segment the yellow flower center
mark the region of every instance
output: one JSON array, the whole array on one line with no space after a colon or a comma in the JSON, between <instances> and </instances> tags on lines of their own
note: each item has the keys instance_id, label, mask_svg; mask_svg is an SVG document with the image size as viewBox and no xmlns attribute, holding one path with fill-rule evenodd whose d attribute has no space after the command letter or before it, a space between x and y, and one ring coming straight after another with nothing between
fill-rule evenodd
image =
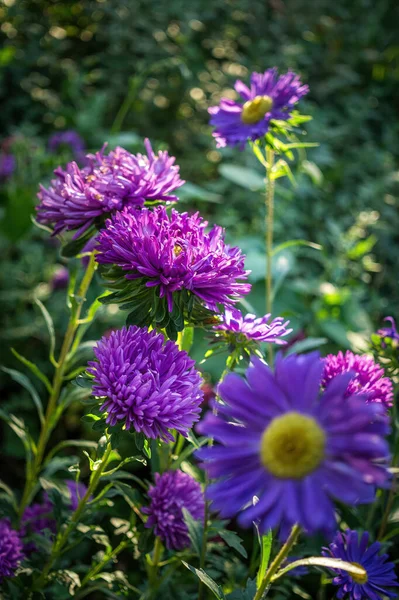
<instances>
[{"instance_id":1,"label":"yellow flower center","mask_svg":"<svg viewBox=\"0 0 399 600\"><path fill-rule=\"evenodd\" d=\"M246 124L253 124L258 122L264 117L266 113L270 112L273 106L273 99L269 96L266 95L262 96L257 96L252 100L246 101L243 107L241 118L242 122Z\"/></svg>"},{"instance_id":2,"label":"yellow flower center","mask_svg":"<svg viewBox=\"0 0 399 600\"><path fill-rule=\"evenodd\" d=\"M262 463L268 471L278 478L287 478L301 479L316 469L324 458L325 442L325 434L323 430L314 418L295 412L290 412L273 419L263 433L261 440L260 457Z\"/></svg>"},{"instance_id":3,"label":"yellow flower center","mask_svg":"<svg viewBox=\"0 0 399 600\"><path fill-rule=\"evenodd\" d=\"M178 257L181 253L183 250L183 248L178 244L176 244L173 250L175 257Z\"/></svg>"},{"instance_id":4,"label":"yellow flower center","mask_svg":"<svg viewBox=\"0 0 399 600\"><path fill-rule=\"evenodd\" d=\"M368 580L368 576L367 573L362 565L356 562L352 562L353 565L365 571L363 575L358 575L351 573L350 575L354 582L361 585L366 584Z\"/></svg>"}]
</instances>

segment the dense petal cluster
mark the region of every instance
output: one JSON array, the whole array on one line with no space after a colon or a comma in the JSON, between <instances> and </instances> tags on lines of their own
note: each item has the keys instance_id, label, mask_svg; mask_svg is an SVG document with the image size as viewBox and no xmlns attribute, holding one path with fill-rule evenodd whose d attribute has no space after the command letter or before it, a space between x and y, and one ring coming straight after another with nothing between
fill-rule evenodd
<instances>
[{"instance_id":1,"label":"dense petal cluster","mask_svg":"<svg viewBox=\"0 0 399 600\"><path fill-rule=\"evenodd\" d=\"M116 215L107 222L107 228L99 233L96 259L99 263L116 265L126 272L126 279L131 280L143 279L145 287L158 287L160 298L166 297L169 311L173 311L173 294L184 289L195 295L211 310L218 310L217 303L229 305L250 291L250 284L243 282L249 273L244 269L244 256L238 247L231 247L225 244L223 228L214 225L209 232L204 231L208 223L197 214L180 213L172 208L170 216L163 205L152 210L144 209L140 210L126 209Z\"/></svg>"},{"instance_id":2,"label":"dense petal cluster","mask_svg":"<svg viewBox=\"0 0 399 600\"><path fill-rule=\"evenodd\" d=\"M85 495L87 491L86 485L81 482L78 482L74 480L68 480L64 483L66 483L68 490L70 498L70 503L68 507L71 511L75 511L77 508L80 501Z\"/></svg>"},{"instance_id":3,"label":"dense petal cluster","mask_svg":"<svg viewBox=\"0 0 399 600\"><path fill-rule=\"evenodd\" d=\"M56 533L56 521L54 517L53 505L47 494L44 494L42 503L36 503L26 508L22 516L20 534L22 539L34 535L44 535L47 533L51 536ZM36 544L31 541L24 542L24 551L29 554L37 550Z\"/></svg>"},{"instance_id":4,"label":"dense petal cluster","mask_svg":"<svg viewBox=\"0 0 399 600\"><path fill-rule=\"evenodd\" d=\"M143 432L147 437L168 440L174 439L168 429L174 429L184 436L199 418L203 393L200 387L202 382L199 372L195 369L194 362L185 351L180 351L173 341L165 341L163 334L132 326L111 333L100 340L94 350L97 361L90 362L88 372L94 376L93 387L93 395L103 399L101 410L107 413L107 423L114 425L121 421L125 424L126 429L134 428L137 432Z\"/></svg>"},{"instance_id":5,"label":"dense petal cluster","mask_svg":"<svg viewBox=\"0 0 399 600\"><path fill-rule=\"evenodd\" d=\"M164 472L162 475L155 473L155 485L149 487L148 495L151 501L149 506L142 509L142 513L150 515L145 525L148 528L154 528L155 535L160 537L168 549L180 550L190 545L187 526L184 520L183 507L187 510L195 520L203 519L205 505L204 496L200 484L190 476L178 470Z\"/></svg>"},{"instance_id":6,"label":"dense petal cluster","mask_svg":"<svg viewBox=\"0 0 399 600\"><path fill-rule=\"evenodd\" d=\"M366 532L360 536L356 531L348 530L344 533L338 533L328 548L324 548L323 555L339 559L363 567L366 572L366 576L356 576L342 570L338 570L338 574L333 580L333 584L339 587L337 598L341 599L345 597L351 600L382 600L386 598L397 598L397 593L388 592L387 588L399 586L395 572L395 565L388 561L388 554L379 555L381 544L376 542L368 546L370 535Z\"/></svg>"},{"instance_id":7,"label":"dense petal cluster","mask_svg":"<svg viewBox=\"0 0 399 600\"><path fill-rule=\"evenodd\" d=\"M264 317L258 318L252 314L247 314L243 316L240 310L233 308L228 308L220 318L220 322L212 328L216 331L220 331L237 336L242 336L247 340L251 340L257 342L267 342L281 345L287 343L282 338L292 332L292 329L288 329L289 322L280 317L271 320L271 315L267 313Z\"/></svg>"},{"instance_id":8,"label":"dense petal cluster","mask_svg":"<svg viewBox=\"0 0 399 600\"><path fill-rule=\"evenodd\" d=\"M85 146L85 142L78 133L74 130L65 130L65 131L54 133L49 139L48 144L48 148L50 152L55 153L64 147L69 147L71 151L77 160L81 160L84 156Z\"/></svg>"},{"instance_id":9,"label":"dense petal cluster","mask_svg":"<svg viewBox=\"0 0 399 600\"><path fill-rule=\"evenodd\" d=\"M209 486L208 495L223 518L240 514L239 523L246 527L256 520L262 533L281 524L283 533L296 522L309 532L333 529L335 524L334 498L348 504L372 502L375 494L374 485L385 485L389 476L386 466L389 448L384 436L389 432L388 421L383 407L375 403L366 404L362 396L345 396L351 374L345 374L335 378L324 392L320 394L323 365L318 353L278 357L274 373L258 358L254 357L245 378L233 373L228 374L217 389L224 404L216 404L218 415L208 414L198 427L198 431L216 440L212 447L200 449L197 453L210 478L218 480Z\"/></svg>"},{"instance_id":10,"label":"dense petal cluster","mask_svg":"<svg viewBox=\"0 0 399 600\"><path fill-rule=\"evenodd\" d=\"M39 222L53 226L55 235L64 230L78 230L76 237L82 233L94 223L99 222L107 215L128 205L142 207L147 200L173 201L178 199L172 192L184 183L179 176L179 167L174 165L175 159L165 151L154 154L149 140L145 140L147 156L140 154L134 155L119 146L107 155L103 151L87 156L87 165L81 170L75 162L68 163L65 170L60 167L54 171L56 178L52 180L51 185L48 189L42 186L38 195L40 203L37 207L37 217Z\"/></svg>"},{"instance_id":11,"label":"dense petal cluster","mask_svg":"<svg viewBox=\"0 0 399 600\"><path fill-rule=\"evenodd\" d=\"M327 387L336 376L343 373L352 372L352 376L348 385L346 396L358 393L364 394L367 402L380 403L387 407L392 406L393 400L393 387L392 382L389 377L384 377L384 371L382 367L374 362L372 358L366 355L357 355L348 350L344 355L341 351L336 355L329 354L325 359L325 364L322 383L323 387Z\"/></svg>"},{"instance_id":12,"label":"dense petal cluster","mask_svg":"<svg viewBox=\"0 0 399 600\"><path fill-rule=\"evenodd\" d=\"M209 109L211 115L210 124L215 128L213 135L216 139L218 147L239 145L243 148L247 140L255 140L263 137L269 129L271 120L285 120L289 118L290 112L294 106L309 90L308 86L302 84L299 76L292 72L279 76L277 68L272 68L263 73L251 73L251 84L249 88L241 81L237 80L235 84L235 90L242 97L244 104L223 97L220 104Z\"/></svg>"},{"instance_id":13,"label":"dense petal cluster","mask_svg":"<svg viewBox=\"0 0 399 600\"><path fill-rule=\"evenodd\" d=\"M12 529L8 519L2 519L0 522L0 584L4 577L13 577L17 568L18 568L24 556L22 549L22 543L18 532Z\"/></svg>"}]
</instances>

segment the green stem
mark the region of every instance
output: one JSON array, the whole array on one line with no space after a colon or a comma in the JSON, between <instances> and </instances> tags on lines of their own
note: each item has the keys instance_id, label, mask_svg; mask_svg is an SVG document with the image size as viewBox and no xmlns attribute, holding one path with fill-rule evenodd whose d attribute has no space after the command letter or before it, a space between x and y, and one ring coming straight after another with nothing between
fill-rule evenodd
<instances>
[{"instance_id":1,"label":"green stem","mask_svg":"<svg viewBox=\"0 0 399 600\"><path fill-rule=\"evenodd\" d=\"M273 577L279 569L281 565L288 556L291 550L295 544L301 531L300 525L294 525L288 538L273 561L270 565L255 595L253 600L261 600L272 581Z\"/></svg>"},{"instance_id":2,"label":"green stem","mask_svg":"<svg viewBox=\"0 0 399 600\"><path fill-rule=\"evenodd\" d=\"M32 467L26 480L24 490L19 509L19 517L21 518L27 505L30 503L32 491L34 490L41 467L46 446L52 430L55 424L53 421L54 414L60 394L66 367L66 360L70 351L77 330L79 326L80 315L85 301L87 292L93 277L96 267L95 257L93 252L92 254L84 276L78 290L76 299L77 303L75 310L72 311L55 370L52 385L52 389L47 406L44 422L41 429L35 457Z\"/></svg>"},{"instance_id":3,"label":"green stem","mask_svg":"<svg viewBox=\"0 0 399 600\"><path fill-rule=\"evenodd\" d=\"M161 539L157 536L155 539L153 554L152 560L150 565L149 576L149 580L150 588L154 594L158 587L158 583L157 579L158 569L159 564L162 554L163 548Z\"/></svg>"},{"instance_id":4,"label":"green stem","mask_svg":"<svg viewBox=\"0 0 399 600\"><path fill-rule=\"evenodd\" d=\"M272 293L272 262L273 240L274 212L274 194L275 184L272 171L273 171L274 161L274 151L268 148L266 150L267 161L266 174L267 186L265 200L266 213L265 218L265 234L266 256L266 312L271 314L273 302ZM269 361L272 365L273 357L273 344L268 344Z\"/></svg>"},{"instance_id":5,"label":"green stem","mask_svg":"<svg viewBox=\"0 0 399 600\"><path fill-rule=\"evenodd\" d=\"M206 558L207 548L207 542L209 511L209 502L205 502L204 524L203 537L202 542L200 558L200 569L205 569ZM206 589L204 584L201 579L199 582L198 595L198 600L203 600L205 596Z\"/></svg>"},{"instance_id":6,"label":"green stem","mask_svg":"<svg viewBox=\"0 0 399 600\"><path fill-rule=\"evenodd\" d=\"M88 583L99 573L100 573L108 562L116 557L121 551L125 549L128 544L128 540L123 540L116 548L109 553L105 555L103 559L88 572L84 578L81 583L81 589Z\"/></svg>"},{"instance_id":7,"label":"green stem","mask_svg":"<svg viewBox=\"0 0 399 600\"><path fill-rule=\"evenodd\" d=\"M90 483L85 494L81 499L76 510L72 515L69 523L63 531L59 533L54 543L50 557L43 570L42 574L34 587L35 591L39 590L45 585L52 566L61 553L70 534L78 522L90 498L94 493L104 470L108 462L112 449L111 445L108 441L108 445L100 463L95 471L93 471Z\"/></svg>"}]
</instances>

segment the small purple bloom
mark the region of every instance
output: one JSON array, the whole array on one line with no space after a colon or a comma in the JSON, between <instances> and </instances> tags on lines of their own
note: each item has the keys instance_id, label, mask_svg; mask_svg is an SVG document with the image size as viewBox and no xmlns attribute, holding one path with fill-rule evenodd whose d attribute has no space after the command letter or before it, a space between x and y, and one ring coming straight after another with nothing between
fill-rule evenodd
<instances>
[{"instance_id":1,"label":"small purple bloom","mask_svg":"<svg viewBox=\"0 0 399 600\"><path fill-rule=\"evenodd\" d=\"M59 266L54 273L51 280L51 286L53 290L61 289L65 289L68 285L69 279L69 272L67 268L63 266Z\"/></svg>"},{"instance_id":2,"label":"small purple bloom","mask_svg":"<svg viewBox=\"0 0 399 600\"><path fill-rule=\"evenodd\" d=\"M79 162L84 157L84 153L86 148L85 143L81 136L76 131L72 130L67 130L60 132L54 133L49 139L48 144L48 148L50 152L55 153L64 147L68 147Z\"/></svg>"},{"instance_id":3,"label":"small purple bloom","mask_svg":"<svg viewBox=\"0 0 399 600\"><path fill-rule=\"evenodd\" d=\"M247 340L258 342L266 342L281 345L287 343L281 338L292 332L292 329L288 329L289 321L284 322L284 319L280 317L271 320L271 315L267 313L264 317L258 318L252 314L247 314L243 316L240 310L233 308L227 308L219 323L212 328L216 331L222 331L237 337L239 339L243 337L244 341Z\"/></svg>"},{"instance_id":4,"label":"small purple bloom","mask_svg":"<svg viewBox=\"0 0 399 600\"><path fill-rule=\"evenodd\" d=\"M385 327L378 330L377 333L380 336L384 338L389 338L397 342L399 342L399 334L396 328L396 324L394 319L390 315L383 320L390 323L390 327Z\"/></svg>"},{"instance_id":5,"label":"small purple bloom","mask_svg":"<svg viewBox=\"0 0 399 600\"><path fill-rule=\"evenodd\" d=\"M279 76L276 68L272 68L262 73L252 73L250 89L241 81L237 80L235 84L235 90L242 97L244 104L223 97L219 106L208 108L211 116L210 124L215 128L213 135L216 139L218 147L241 145L241 150L249 139L253 141L263 137L268 132L271 120L286 120L290 117L290 113L294 106L309 90L308 86L302 84L299 76L292 72Z\"/></svg>"},{"instance_id":6,"label":"small purple bloom","mask_svg":"<svg viewBox=\"0 0 399 600\"><path fill-rule=\"evenodd\" d=\"M0 181L4 181L10 178L14 171L16 166L16 162L14 156L4 152L0 152Z\"/></svg>"},{"instance_id":7,"label":"small purple bloom","mask_svg":"<svg viewBox=\"0 0 399 600\"><path fill-rule=\"evenodd\" d=\"M184 183L179 176L179 167L174 165L175 159L164 150L155 155L148 139L144 141L148 156L140 154L134 155L119 147L105 155L103 149L94 155L87 155L87 165L81 170L75 162L68 163L64 171L60 166L53 172L56 176L48 189L40 186L37 221L54 227L54 235L66 230L78 230L74 237L78 237L93 224L101 225L106 216L121 209L126 205L140 207L147 201L175 201L178 197L172 193Z\"/></svg>"},{"instance_id":8,"label":"small purple bloom","mask_svg":"<svg viewBox=\"0 0 399 600\"><path fill-rule=\"evenodd\" d=\"M185 522L182 509L185 508L195 520L203 519L205 505L204 496L200 484L190 476L178 470L164 472L162 475L155 473L155 485L149 487L148 495L151 500L150 505L142 509L142 513L150 515L144 527L150 528L154 527L154 534L160 537L168 549L182 550L190 545L190 541L187 526Z\"/></svg>"},{"instance_id":9,"label":"small purple bloom","mask_svg":"<svg viewBox=\"0 0 399 600\"><path fill-rule=\"evenodd\" d=\"M31 534L43 535L47 532L51 538L56 532L56 522L54 518L53 505L46 493L43 497L43 502L34 504L26 508L21 519L21 527L20 532L21 538L24 538L33 535ZM24 545L24 551L28 554L38 550L37 549L36 543L27 541Z\"/></svg>"},{"instance_id":10,"label":"small purple bloom","mask_svg":"<svg viewBox=\"0 0 399 600\"><path fill-rule=\"evenodd\" d=\"M108 220L106 229L99 233L96 259L99 263L115 265L126 271L126 279L133 280L142 279L145 287L157 287L161 298L166 297L169 313L174 309L173 294L184 289L195 295L211 310L218 311L218 304L230 305L250 291L250 284L242 282L247 278L248 272L244 268L244 256L239 248L226 245L224 241L224 230L216 225L207 233L205 229L208 224L197 214L180 213L172 208L170 215L162 205L150 210L145 208L141 210L126 209L114 215L113 220Z\"/></svg>"},{"instance_id":11,"label":"small purple bloom","mask_svg":"<svg viewBox=\"0 0 399 600\"><path fill-rule=\"evenodd\" d=\"M194 422L198 421L203 394L200 388L202 382L200 374L195 368L195 363L185 351L180 351L174 342L166 341L163 334L132 326L111 333L100 340L94 350L97 361L90 362L88 372L94 376L93 395L102 399L101 411L107 412L107 422L112 426L122 421L128 430L132 427L138 432L142 432L149 438L160 438L165 441L175 439L168 430L175 429L185 437Z\"/></svg>"},{"instance_id":12,"label":"small purple bloom","mask_svg":"<svg viewBox=\"0 0 399 600\"><path fill-rule=\"evenodd\" d=\"M393 386L390 378L384 376L384 370L370 357L366 355L357 355L348 350L344 355L341 351L336 355L329 354L325 359L325 364L322 383L323 387L327 387L336 376L345 373L352 372L352 377L349 382L346 394L347 397L359 392L364 395L367 402L379 403L383 404L385 408L392 406L393 402Z\"/></svg>"},{"instance_id":13,"label":"small purple bloom","mask_svg":"<svg viewBox=\"0 0 399 600\"><path fill-rule=\"evenodd\" d=\"M335 378L325 391L320 394L323 364L317 352L277 358L274 374L265 363L254 356L244 378L234 373L228 374L219 386L218 392L224 403L214 403L218 415L208 414L196 429L215 440L214 446L200 449L197 454L211 479L217 480L208 487L208 495L223 518L229 518L239 514L238 522L246 528L256 521L261 532L281 526L284 533L296 522L309 532L334 529L336 519L333 500L337 499L349 505L372 502L375 495L375 485L385 485L389 477L387 467L389 447L384 437L389 432L388 421L383 407L375 403L366 404L363 397L355 395L346 399L345 394L351 374L345 374Z\"/></svg>"},{"instance_id":14,"label":"small purple bloom","mask_svg":"<svg viewBox=\"0 0 399 600\"><path fill-rule=\"evenodd\" d=\"M85 495L87 491L86 485L81 482L78 482L74 480L66 480L66 484L69 492L70 498L70 503L68 507L72 512L76 511L80 501Z\"/></svg>"},{"instance_id":15,"label":"small purple bloom","mask_svg":"<svg viewBox=\"0 0 399 600\"><path fill-rule=\"evenodd\" d=\"M14 577L16 569L18 568L24 556L22 548L22 543L18 532L12 529L8 519L0 519L0 583L2 582L4 577Z\"/></svg>"},{"instance_id":16,"label":"small purple bloom","mask_svg":"<svg viewBox=\"0 0 399 600\"><path fill-rule=\"evenodd\" d=\"M339 574L333 579L333 584L339 587L337 598L341 599L345 597L349 600L382 600L386 598L397 598L397 594L390 592L385 588L397 587L398 583L395 571L395 565L388 561L388 554L379 554L382 547L380 543L376 542L368 546L370 535L366 532L360 535L356 531L348 530L344 533L338 532L329 547L323 549L323 555L349 562L356 566L361 567L366 571L366 576L350 574L346 571L337 569Z\"/></svg>"}]
</instances>

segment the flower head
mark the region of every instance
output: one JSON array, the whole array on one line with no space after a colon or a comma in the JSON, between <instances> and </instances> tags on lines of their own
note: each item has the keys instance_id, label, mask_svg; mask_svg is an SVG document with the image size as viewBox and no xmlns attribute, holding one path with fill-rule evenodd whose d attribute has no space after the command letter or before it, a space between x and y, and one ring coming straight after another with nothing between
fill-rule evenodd
<instances>
[{"instance_id":1,"label":"flower head","mask_svg":"<svg viewBox=\"0 0 399 600\"><path fill-rule=\"evenodd\" d=\"M13 155L5 152L0 152L0 181L4 181L10 178L14 171L16 166L16 162Z\"/></svg>"},{"instance_id":2,"label":"flower head","mask_svg":"<svg viewBox=\"0 0 399 600\"><path fill-rule=\"evenodd\" d=\"M168 312L173 312L176 292L185 291L199 299L210 310L218 310L218 304L230 305L250 291L250 285L244 282L248 273L244 268L244 257L238 247L231 247L225 244L223 228L215 226L208 232L204 231L208 223L197 214L180 213L173 209L169 215L162 205L153 210L145 209L140 210L128 209L116 214L113 219L108 221L106 229L99 233L96 259L99 263L113 265L111 272L115 275L115 266L120 268L117 278L124 274L132 287L133 282L142 287L142 293L156 287L157 296L166 299ZM128 286L126 281L121 290L122 301L126 302ZM118 301L118 295L113 295L111 301ZM136 292L131 296L137 296Z\"/></svg>"},{"instance_id":3,"label":"flower head","mask_svg":"<svg viewBox=\"0 0 399 600\"><path fill-rule=\"evenodd\" d=\"M187 525L184 520L183 507L187 510L195 520L203 519L205 503L200 484L190 476L178 470L164 472L162 475L155 473L155 485L150 487L148 494L151 501L149 506L142 509L142 513L150 515L145 525L148 528L154 527L154 533L162 539L168 549L180 550L190 545Z\"/></svg>"},{"instance_id":4,"label":"flower head","mask_svg":"<svg viewBox=\"0 0 399 600\"><path fill-rule=\"evenodd\" d=\"M358 393L364 394L367 402L379 403L383 404L386 408L392 406L393 400L393 386L391 381L388 377L384 377L384 370L370 357L366 355L357 355L347 350L346 353L339 352L336 356L331 354L326 357L322 383L323 387L327 387L336 376L343 373L352 372L352 378L351 378L346 391L346 396Z\"/></svg>"},{"instance_id":5,"label":"flower head","mask_svg":"<svg viewBox=\"0 0 399 600\"><path fill-rule=\"evenodd\" d=\"M63 266L58 266L53 275L51 281L51 286L53 290L68 288L69 276L69 272L67 268Z\"/></svg>"},{"instance_id":6,"label":"flower head","mask_svg":"<svg viewBox=\"0 0 399 600\"><path fill-rule=\"evenodd\" d=\"M42 503L36 503L26 508L22 516L20 534L22 538L30 537L32 535L40 535L45 536L47 532L51 538L56 532L56 522L54 516L54 512L53 505L47 494L44 494ZM24 543L24 551L28 554L37 551L37 547L34 541L28 541Z\"/></svg>"},{"instance_id":7,"label":"flower head","mask_svg":"<svg viewBox=\"0 0 399 600\"><path fill-rule=\"evenodd\" d=\"M289 321L284 322L284 319L280 317L271 320L271 315L267 313L264 317L258 318L252 314L247 314L243 316L240 310L233 308L227 308L223 316L220 317L220 322L212 328L216 331L224 333L229 337L236 338L237 341L242 340L244 343L249 341L274 343L279 345L287 343L282 338L292 332L292 329L288 329Z\"/></svg>"},{"instance_id":8,"label":"flower head","mask_svg":"<svg viewBox=\"0 0 399 600\"><path fill-rule=\"evenodd\" d=\"M174 342L165 341L163 334L132 326L111 333L100 340L94 350L97 361L90 362L88 372L94 376L93 395L103 400L100 410L107 413L107 421L111 426L122 421L128 430L132 427L138 432L143 432L147 437L168 440L174 439L168 429L175 429L184 436L199 418L200 408L203 396L200 386L202 382L199 372L194 368L194 362L185 351L180 351Z\"/></svg>"},{"instance_id":9,"label":"flower head","mask_svg":"<svg viewBox=\"0 0 399 600\"><path fill-rule=\"evenodd\" d=\"M211 116L210 124L215 128L213 135L216 139L218 147L239 145L243 148L247 140L255 140L261 138L268 132L271 120L287 120L294 106L309 90L308 86L301 83L299 76L292 72L279 76L276 68L272 68L262 73L252 73L250 89L241 81L237 80L235 84L235 90L242 98L244 103L237 102L223 97L219 105L208 109Z\"/></svg>"},{"instance_id":10,"label":"flower head","mask_svg":"<svg viewBox=\"0 0 399 600\"><path fill-rule=\"evenodd\" d=\"M49 139L48 144L48 148L50 152L55 153L64 147L68 147L71 151L77 160L81 160L84 156L85 146L85 142L77 132L73 130L65 130L65 131L54 133Z\"/></svg>"},{"instance_id":11,"label":"flower head","mask_svg":"<svg viewBox=\"0 0 399 600\"><path fill-rule=\"evenodd\" d=\"M398 594L390 592L385 588L398 586L394 564L388 561L388 554L379 555L381 544L376 542L368 546L369 534L366 532L359 536L357 531L347 530L346 533L337 533L333 541L328 548L323 548L323 555L339 559L361 567L366 571L366 575L361 576L351 575L346 571L338 570L338 574L333 580L333 584L339 587L337 598L347 598L351 600L382 600L387 597L396 598Z\"/></svg>"},{"instance_id":12,"label":"flower head","mask_svg":"<svg viewBox=\"0 0 399 600\"><path fill-rule=\"evenodd\" d=\"M281 525L283 533L296 522L309 532L331 529L335 526L334 498L349 504L373 501L375 493L374 485L386 484L388 472L383 461L387 461L389 449L384 437L388 432L388 424L383 407L377 404L366 404L362 396L344 397L351 374L345 374L335 379L320 396L320 387L323 365L318 352L308 354L277 357L275 373L255 356L245 378L233 373L228 374L219 386L219 394L224 402L217 405L218 415L208 415L198 427L198 431L216 440L212 447L200 449L197 453L210 477L218 480L208 488L209 497L224 519L240 513L239 522L245 527L257 520L261 533Z\"/></svg>"},{"instance_id":13,"label":"flower head","mask_svg":"<svg viewBox=\"0 0 399 600\"><path fill-rule=\"evenodd\" d=\"M105 217L115 211L120 210L126 205L142 207L147 200L173 201L178 199L172 192L184 183L179 176L179 167L174 165L175 159L165 151L154 154L149 140L145 140L147 157L140 154L134 155L119 147L105 155L104 149L94 155L87 155L87 165L81 170L75 162L68 163L64 171L60 166L53 172L56 176L48 189L41 187L38 195L40 202L37 208L39 222L53 226L55 235L64 230L77 230L76 238L93 224L101 225Z\"/></svg>"},{"instance_id":14,"label":"flower head","mask_svg":"<svg viewBox=\"0 0 399 600\"><path fill-rule=\"evenodd\" d=\"M390 315L383 320L390 323L390 326L382 328L377 331L377 334L383 338L388 338L393 341L397 343L399 343L399 334L396 328L396 324L394 319Z\"/></svg>"},{"instance_id":15,"label":"flower head","mask_svg":"<svg viewBox=\"0 0 399 600\"><path fill-rule=\"evenodd\" d=\"M70 498L70 503L68 507L71 511L75 511L77 508L80 501L85 495L87 491L86 485L81 482L78 482L74 480L66 480L65 484L66 483L68 490Z\"/></svg>"},{"instance_id":16,"label":"flower head","mask_svg":"<svg viewBox=\"0 0 399 600\"><path fill-rule=\"evenodd\" d=\"M24 557L22 549L22 543L18 532L12 529L8 519L0 519L0 584L4 577L11 577L15 576L15 572Z\"/></svg>"}]
</instances>

